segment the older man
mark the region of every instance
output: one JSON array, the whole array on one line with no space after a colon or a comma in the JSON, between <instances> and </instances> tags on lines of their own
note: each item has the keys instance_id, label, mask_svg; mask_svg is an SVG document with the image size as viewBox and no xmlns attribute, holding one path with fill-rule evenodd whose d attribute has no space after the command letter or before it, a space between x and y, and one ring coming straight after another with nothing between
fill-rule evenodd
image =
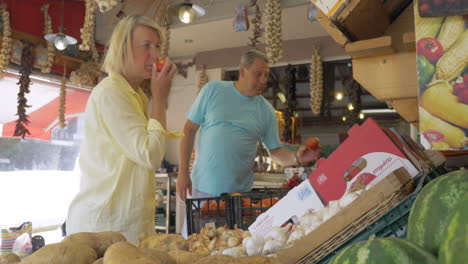
<instances>
[{"instance_id":1,"label":"older man","mask_svg":"<svg viewBox=\"0 0 468 264\"><path fill-rule=\"evenodd\" d=\"M217 196L222 193L242 192L251 190L253 183L253 166L258 144L260 139L268 150L273 161L283 166L292 166L316 160L319 156L320 150L311 151L302 145L296 153L281 146L279 138L277 121L273 106L261 95L266 87L269 71L268 59L263 53L251 50L242 55L240 65L239 80L235 82L229 81L211 81L205 85L187 114L187 120L184 127L184 137L180 143L179 173L177 181L177 193L184 201L188 193L197 198ZM201 127L198 141L195 164L190 177L189 172L189 160L193 149L196 132Z\"/></svg>"}]
</instances>

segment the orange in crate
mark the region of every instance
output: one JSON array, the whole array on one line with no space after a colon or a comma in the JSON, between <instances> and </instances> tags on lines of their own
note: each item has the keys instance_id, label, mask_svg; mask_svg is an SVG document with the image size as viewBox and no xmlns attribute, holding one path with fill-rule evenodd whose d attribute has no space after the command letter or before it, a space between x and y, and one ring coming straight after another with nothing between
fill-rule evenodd
<instances>
[{"instance_id":1,"label":"orange in crate","mask_svg":"<svg viewBox=\"0 0 468 264\"><path fill-rule=\"evenodd\" d=\"M226 206L225 201L220 201L219 204L215 201L209 200L203 204L201 208L203 218L204 217L212 217L223 216L223 218L226 214Z\"/></svg>"}]
</instances>

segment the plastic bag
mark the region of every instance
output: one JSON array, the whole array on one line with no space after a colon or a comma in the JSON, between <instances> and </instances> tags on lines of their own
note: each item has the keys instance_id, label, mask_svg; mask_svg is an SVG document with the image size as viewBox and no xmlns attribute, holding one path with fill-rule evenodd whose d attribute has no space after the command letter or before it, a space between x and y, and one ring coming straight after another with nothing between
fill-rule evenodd
<instances>
[{"instance_id":1,"label":"plastic bag","mask_svg":"<svg viewBox=\"0 0 468 264\"><path fill-rule=\"evenodd\" d=\"M18 237L15 241L12 248L12 253L16 254L17 255L21 258L25 257L31 254L32 252L32 247L31 238L30 234L26 233L24 233Z\"/></svg>"},{"instance_id":2,"label":"plastic bag","mask_svg":"<svg viewBox=\"0 0 468 264\"><path fill-rule=\"evenodd\" d=\"M15 245L17 239L24 234L26 234L29 238L29 243L32 235L32 223L30 222L25 222L18 227L1 228L1 235L0 254L5 253L11 253L14 245ZM22 247L19 245L24 245L26 239L22 237L23 241L24 242L18 242L17 248L18 247Z\"/></svg>"},{"instance_id":3,"label":"plastic bag","mask_svg":"<svg viewBox=\"0 0 468 264\"><path fill-rule=\"evenodd\" d=\"M246 6L241 4L241 6L240 4L236 10L236 13L233 24L235 31L238 32L247 31L249 28L249 23Z\"/></svg>"}]
</instances>

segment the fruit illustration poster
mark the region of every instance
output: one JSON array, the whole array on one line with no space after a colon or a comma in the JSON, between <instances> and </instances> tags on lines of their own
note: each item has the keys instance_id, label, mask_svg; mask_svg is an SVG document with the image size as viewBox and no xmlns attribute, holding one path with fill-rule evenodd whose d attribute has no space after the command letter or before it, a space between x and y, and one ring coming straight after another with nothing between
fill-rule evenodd
<instances>
[{"instance_id":1,"label":"fruit illustration poster","mask_svg":"<svg viewBox=\"0 0 468 264\"><path fill-rule=\"evenodd\" d=\"M426 149L447 150L468 150L468 24L468 16L462 4L467 0L420 0L414 4L417 65L419 92L419 123L421 143ZM434 16L435 12L439 14L445 9L445 14L452 14L445 16ZM434 15L430 17L421 17L420 12ZM460 5L450 5L459 1Z\"/></svg>"}]
</instances>

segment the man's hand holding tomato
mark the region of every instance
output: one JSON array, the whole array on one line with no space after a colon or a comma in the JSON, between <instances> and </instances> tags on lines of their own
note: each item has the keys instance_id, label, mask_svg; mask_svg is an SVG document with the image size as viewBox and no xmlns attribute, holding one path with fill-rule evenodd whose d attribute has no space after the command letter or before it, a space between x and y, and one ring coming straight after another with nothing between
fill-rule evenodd
<instances>
[{"instance_id":1,"label":"man's hand holding tomato","mask_svg":"<svg viewBox=\"0 0 468 264\"><path fill-rule=\"evenodd\" d=\"M298 150L297 151L297 158L299 163L302 164L306 164L319 159L320 158L321 150L320 141L317 137L312 137L307 139L305 146L300 146Z\"/></svg>"}]
</instances>

